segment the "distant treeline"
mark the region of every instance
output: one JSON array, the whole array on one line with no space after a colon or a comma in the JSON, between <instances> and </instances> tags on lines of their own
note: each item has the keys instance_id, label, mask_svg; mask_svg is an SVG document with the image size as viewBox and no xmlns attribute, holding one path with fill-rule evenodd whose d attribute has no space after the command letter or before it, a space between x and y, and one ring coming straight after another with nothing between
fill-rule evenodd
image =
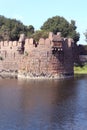
<instances>
[{"instance_id":1,"label":"distant treeline","mask_svg":"<svg viewBox=\"0 0 87 130\"><path fill-rule=\"evenodd\" d=\"M27 36L32 34L33 32L34 34L34 28L31 24L30 26L25 26L22 22L15 19L5 18L7 17L1 16L0 17L0 41L3 40L13 40L11 41L18 40L19 39L19 35L22 33L23 33Z\"/></svg>"},{"instance_id":2,"label":"distant treeline","mask_svg":"<svg viewBox=\"0 0 87 130\"><path fill-rule=\"evenodd\" d=\"M17 40L19 39L19 35L22 33L23 33L27 36L25 37L29 37L30 38L31 37L35 39L37 41L38 41L40 37L45 38L49 37L48 36L48 33L51 32L53 32L55 35L57 32L61 32L62 36L65 37L69 37L73 38L75 42L79 41L80 35L76 30L77 28L75 24L75 21L73 20L72 19L70 23L63 17L57 16L51 17L53 18L48 18L47 21L44 22L40 29L41 30L36 30L35 32L35 27L34 29L33 25L31 25L27 26L22 23L22 22L15 19L6 18L6 17L0 15L0 41L3 40L13 40L11 41Z\"/></svg>"},{"instance_id":3,"label":"distant treeline","mask_svg":"<svg viewBox=\"0 0 87 130\"><path fill-rule=\"evenodd\" d=\"M87 45L78 45L78 50L80 55L87 55Z\"/></svg>"}]
</instances>

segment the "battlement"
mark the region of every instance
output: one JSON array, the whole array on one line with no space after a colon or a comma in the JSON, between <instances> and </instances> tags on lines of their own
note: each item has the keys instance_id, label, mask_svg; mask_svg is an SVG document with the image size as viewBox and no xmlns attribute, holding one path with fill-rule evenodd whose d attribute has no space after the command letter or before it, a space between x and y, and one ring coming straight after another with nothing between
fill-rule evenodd
<instances>
[{"instance_id":1,"label":"battlement","mask_svg":"<svg viewBox=\"0 0 87 130\"><path fill-rule=\"evenodd\" d=\"M38 42L39 43L35 42L36 41L32 38L28 39L27 37L25 40L25 44L24 45L25 51L30 51L31 49L38 48L50 48L54 46L59 46L66 47L64 46L70 47L73 45L70 45L74 43L69 40L71 40L69 37L69 39L61 37L61 35L58 31L57 35L54 35L51 31L49 34L49 37L45 39L44 38L40 38ZM0 44L0 48L1 52L2 50L11 51L17 51L17 48L21 46L21 44L20 40L18 41L1 41Z\"/></svg>"},{"instance_id":2,"label":"battlement","mask_svg":"<svg viewBox=\"0 0 87 130\"><path fill-rule=\"evenodd\" d=\"M24 35L20 35L23 37L18 40L20 41L1 41L0 44L0 55L1 59L0 64L0 71L3 70L8 71L6 70L18 71L18 74L21 75L26 75L29 77L38 77L40 76L52 78L56 77L62 74L63 75L68 74L73 76L74 56L76 60L78 58L78 54L77 54L72 50L76 50L77 49L73 49L76 47L74 42L73 39L69 38L65 38L61 37L61 33L58 32L57 35L56 35L51 32L49 33L49 37L45 39L41 37L37 43L33 38L28 39L27 37L25 40ZM23 49L23 53L19 53L20 49Z\"/></svg>"},{"instance_id":3,"label":"battlement","mask_svg":"<svg viewBox=\"0 0 87 130\"><path fill-rule=\"evenodd\" d=\"M25 45L24 46L25 47L25 50L28 50L29 51L32 48L32 49L37 47L44 46L44 47L48 47L48 46L50 47L51 46L51 42L49 38L46 39L40 38L38 43L37 43L37 46L35 46L35 44L34 44L34 39L30 38L30 39L27 39L25 40ZM9 51L12 50L12 51L16 51L17 50L17 47L21 46L21 43L19 41L2 41L0 42L0 50L6 50L6 51ZM28 49L29 49L29 50Z\"/></svg>"}]
</instances>

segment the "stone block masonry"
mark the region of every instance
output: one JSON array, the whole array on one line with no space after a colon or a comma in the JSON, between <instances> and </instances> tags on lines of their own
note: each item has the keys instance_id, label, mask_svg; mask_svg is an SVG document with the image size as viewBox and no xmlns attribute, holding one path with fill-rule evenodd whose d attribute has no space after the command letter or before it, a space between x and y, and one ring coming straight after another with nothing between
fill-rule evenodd
<instances>
[{"instance_id":1,"label":"stone block masonry","mask_svg":"<svg viewBox=\"0 0 87 130\"><path fill-rule=\"evenodd\" d=\"M74 60L75 54L73 56L74 45L75 43L71 40L66 38L66 39L61 37L59 34L55 35L53 33L49 33L49 37L46 39L40 38L39 42L38 43L36 47L34 43L34 39L30 38L31 39L25 39L24 49L24 53L22 54L21 55L17 49L21 46L22 43L17 41L1 41L0 44L0 71L1 75L3 72L16 72L18 76L18 77L35 78L59 78L67 76L73 76L74 73L73 68L74 64Z\"/></svg>"}]
</instances>

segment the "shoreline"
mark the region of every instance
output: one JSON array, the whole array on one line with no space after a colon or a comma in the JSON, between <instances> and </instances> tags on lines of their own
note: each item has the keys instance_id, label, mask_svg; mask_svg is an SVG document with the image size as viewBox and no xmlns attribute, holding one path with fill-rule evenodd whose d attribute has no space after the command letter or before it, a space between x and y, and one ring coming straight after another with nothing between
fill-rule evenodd
<instances>
[{"instance_id":1,"label":"shoreline","mask_svg":"<svg viewBox=\"0 0 87 130\"><path fill-rule=\"evenodd\" d=\"M8 71L4 70L1 70L3 71L0 71L0 78L17 78L18 77L18 73L15 71L6 70Z\"/></svg>"},{"instance_id":2,"label":"shoreline","mask_svg":"<svg viewBox=\"0 0 87 130\"><path fill-rule=\"evenodd\" d=\"M4 70L0 71L0 78L13 78L20 79L33 80L55 80L66 79L74 77L74 75L67 76L67 75L60 74L52 75L44 75L46 76L39 75L35 76L26 74L26 75L24 74L20 74L16 71L9 70L5 71L7 70Z\"/></svg>"}]
</instances>

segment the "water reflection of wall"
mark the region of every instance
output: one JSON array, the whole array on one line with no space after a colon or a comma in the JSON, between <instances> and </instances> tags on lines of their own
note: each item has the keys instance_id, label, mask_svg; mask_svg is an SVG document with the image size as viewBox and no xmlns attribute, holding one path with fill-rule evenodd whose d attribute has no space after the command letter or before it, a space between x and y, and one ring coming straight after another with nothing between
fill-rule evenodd
<instances>
[{"instance_id":1,"label":"water reflection of wall","mask_svg":"<svg viewBox=\"0 0 87 130\"><path fill-rule=\"evenodd\" d=\"M55 128L55 129L59 127L60 129L63 125L67 124L68 120L72 125L74 123L74 119L76 108L75 99L77 92L75 82L75 80L73 79L69 80L58 81L56 80L50 81L37 81L35 80L27 82L25 81L24 83L22 80L23 85L22 92L22 98L21 103L23 110L26 114L28 113L27 117L28 116L30 116L30 117L33 122L32 124L34 124L35 121L37 125L38 124L39 127L45 126L46 123L47 125L47 127L51 129ZM43 129L42 127L41 129ZM62 128L63 130L63 127Z\"/></svg>"},{"instance_id":2,"label":"water reflection of wall","mask_svg":"<svg viewBox=\"0 0 87 130\"><path fill-rule=\"evenodd\" d=\"M87 99L87 93L86 95L87 90L86 83L87 85L87 80L85 77L85 81L83 78L77 79L79 78L74 78L76 79L59 80L61 81L55 80L31 80L29 81L25 80L19 81L11 79L9 80L0 80L0 129L2 125L3 122L3 128L8 130L10 126L11 130L16 129L24 129L28 130L29 128L34 130L38 129L45 130L51 129L49 130L69 130L73 129L77 130L81 122L87 118L87 104L85 99ZM84 82L84 87L83 85Z\"/></svg>"}]
</instances>

